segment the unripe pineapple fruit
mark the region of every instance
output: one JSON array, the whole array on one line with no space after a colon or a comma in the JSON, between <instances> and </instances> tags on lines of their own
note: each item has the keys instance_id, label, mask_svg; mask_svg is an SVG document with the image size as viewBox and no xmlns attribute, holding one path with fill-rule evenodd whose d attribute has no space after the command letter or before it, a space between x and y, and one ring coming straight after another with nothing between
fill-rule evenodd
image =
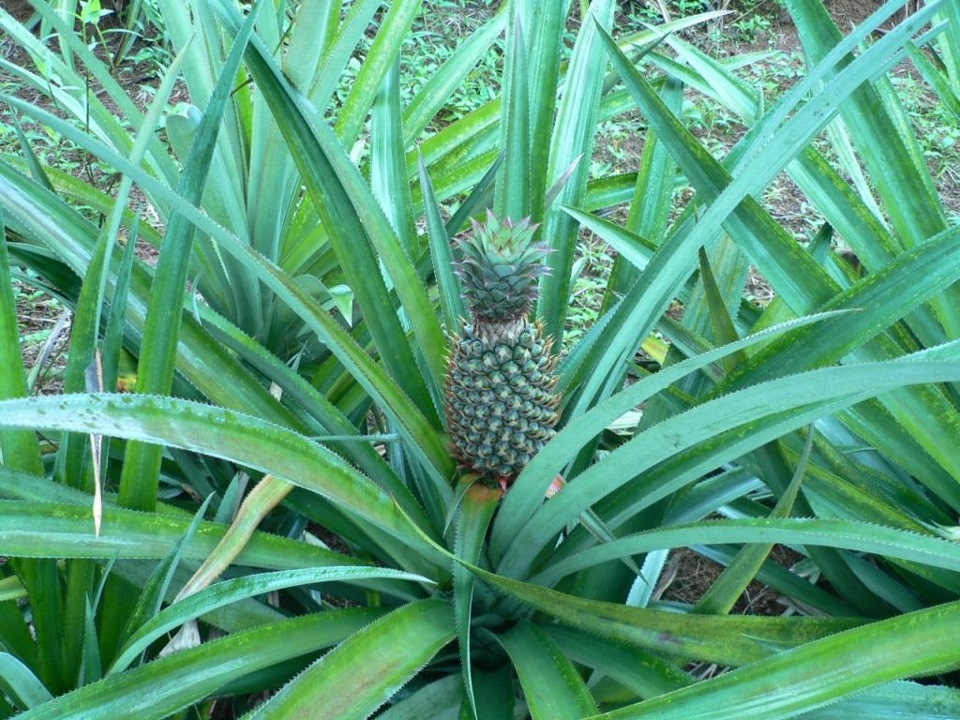
<instances>
[{"instance_id":1,"label":"unripe pineapple fruit","mask_svg":"<svg viewBox=\"0 0 960 720\"><path fill-rule=\"evenodd\" d=\"M558 419L555 366L550 340L544 337L541 326L527 319L538 293L537 279L548 271L543 259L549 249L533 242L535 228L526 221L499 220L490 212L485 225L474 222L472 233L459 244L461 259L455 267L471 317L454 340L445 391L445 409L453 447L460 462L476 472L509 483L555 433L554 427Z\"/></svg>"}]
</instances>

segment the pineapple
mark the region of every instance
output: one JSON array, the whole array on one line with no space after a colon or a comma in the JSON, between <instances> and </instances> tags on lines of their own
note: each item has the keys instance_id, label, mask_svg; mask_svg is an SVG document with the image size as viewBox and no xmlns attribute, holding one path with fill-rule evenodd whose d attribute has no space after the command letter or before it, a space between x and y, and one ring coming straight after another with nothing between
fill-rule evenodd
<instances>
[{"instance_id":1,"label":"pineapple","mask_svg":"<svg viewBox=\"0 0 960 720\"><path fill-rule=\"evenodd\" d=\"M508 219L501 221L488 211L487 223L473 223L473 233L458 244L462 257L455 267L471 317L463 326L460 335L454 338L445 392L445 410L455 455L465 466L507 486L555 433L554 427L558 419L555 369L556 359L551 353L551 340L543 336L541 325L527 320L538 293L537 279L548 271L543 259L549 248L532 243L535 227L525 220L515 223Z\"/></svg>"}]
</instances>

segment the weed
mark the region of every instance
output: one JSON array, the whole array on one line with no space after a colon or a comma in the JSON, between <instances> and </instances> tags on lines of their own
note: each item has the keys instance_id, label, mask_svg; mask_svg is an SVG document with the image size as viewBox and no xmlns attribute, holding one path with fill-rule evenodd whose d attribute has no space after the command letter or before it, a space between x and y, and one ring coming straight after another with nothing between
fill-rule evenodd
<instances>
[{"instance_id":1,"label":"weed","mask_svg":"<svg viewBox=\"0 0 960 720\"><path fill-rule=\"evenodd\" d=\"M461 40L477 30L492 14L492 8L469 8L464 3L439 0L433 3L425 3L423 10L414 23L411 34L404 44L401 57L402 98L405 103L413 98L442 65L454 54ZM497 41L468 75L460 88L451 96L450 101L428 132L432 132L444 124L455 121L494 99L499 94L499 79L501 71L502 43Z\"/></svg>"},{"instance_id":2,"label":"weed","mask_svg":"<svg viewBox=\"0 0 960 720\"><path fill-rule=\"evenodd\" d=\"M956 168L960 159L960 153L956 145L960 135L960 128L955 117L949 111L930 91L928 87L911 74L904 73L892 78L892 82L920 141L921 149L938 181L944 179L956 181Z\"/></svg>"},{"instance_id":3,"label":"weed","mask_svg":"<svg viewBox=\"0 0 960 720\"><path fill-rule=\"evenodd\" d=\"M573 289L571 295L571 305L567 316L564 337L564 348L573 347L597 320L612 268L612 259L607 246L603 241L591 234L587 234L578 245L578 256L573 268Z\"/></svg>"},{"instance_id":4,"label":"weed","mask_svg":"<svg viewBox=\"0 0 960 720\"><path fill-rule=\"evenodd\" d=\"M659 24L665 21L657 3L643 3L631 3L630 8L626 14L626 18L631 22L639 24ZM710 9L710 4L701 0L668 0L662 5L671 18L681 18L703 12Z\"/></svg>"},{"instance_id":5,"label":"weed","mask_svg":"<svg viewBox=\"0 0 960 720\"><path fill-rule=\"evenodd\" d=\"M63 305L40 286L40 280L34 272L28 271L23 280L13 281L14 301L21 329L20 336L21 349L26 357L35 357L41 347L49 340L56 318L63 310Z\"/></svg>"},{"instance_id":6,"label":"weed","mask_svg":"<svg viewBox=\"0 0 960 720\"><path fill-rule=\"evenodd\" d=\"M737 39L744 42L751 43L756 42L760 36L769 31L771 27L771 21L767 18L761 15L750 15L733 22L732 26L736 33Z\"/></svg>"},{"instance_id":7,"label":"weed","mask_svg":"<svg viewBox=\"0 0 960 720\"><path fill-rule=\"evenodd\" d=\"M77 17L86 36L89 27L103 45L104 38L100 23L107 17L113 14L113 10L102 8L100 0L81 0L78 7Z\"/></svg>"}]
</instances>

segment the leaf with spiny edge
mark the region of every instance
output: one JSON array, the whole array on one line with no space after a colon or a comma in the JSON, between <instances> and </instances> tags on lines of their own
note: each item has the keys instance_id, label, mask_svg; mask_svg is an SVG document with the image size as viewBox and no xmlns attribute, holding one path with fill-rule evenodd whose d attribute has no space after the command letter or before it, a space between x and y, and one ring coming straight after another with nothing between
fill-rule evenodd
<instances>
[{"instance_id":1,"label":"leaf with spiny edge","mask_svg":"<svg viewBox=\"0 0 960 720\"><path fill-rule=\"evenodd\" d=\"M455 621L459 643L461 666L467 699L475 717L479 718L472 674L472 661L470 649L471 621L476 578L465 563L472 565L477 564L484 549L487 530L503 492L500 488L490 488L483 484L478 476L470 474L461 482L470 483L463 497L456 534L454 554L464 562L454 562L453 572Z\"/></svg>"}]
</instances>

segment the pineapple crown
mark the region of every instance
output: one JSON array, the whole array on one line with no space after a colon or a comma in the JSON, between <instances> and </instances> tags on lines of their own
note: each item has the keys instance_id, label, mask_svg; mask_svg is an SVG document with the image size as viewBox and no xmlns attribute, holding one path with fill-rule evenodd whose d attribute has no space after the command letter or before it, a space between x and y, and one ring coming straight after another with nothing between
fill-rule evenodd
<instances>
[{"instance_id":1,"label":"pineapple crown","mask_svg":"<svg viewBox=\"0 0 960 720\"><path fill-rule=\"evenodd\" d=\"M552 250L546 244L534 244L534 234L538 225L531 224L528 217L516 222L508 218L501 220L488 210L486 224L472 221L472 232L458 244L461 256L454 269L461 282L463 296L476 321L493 323L512 322L527 315L538 295L537 278L550 273L543 257Z\"/></svg>"}]
</instances>

